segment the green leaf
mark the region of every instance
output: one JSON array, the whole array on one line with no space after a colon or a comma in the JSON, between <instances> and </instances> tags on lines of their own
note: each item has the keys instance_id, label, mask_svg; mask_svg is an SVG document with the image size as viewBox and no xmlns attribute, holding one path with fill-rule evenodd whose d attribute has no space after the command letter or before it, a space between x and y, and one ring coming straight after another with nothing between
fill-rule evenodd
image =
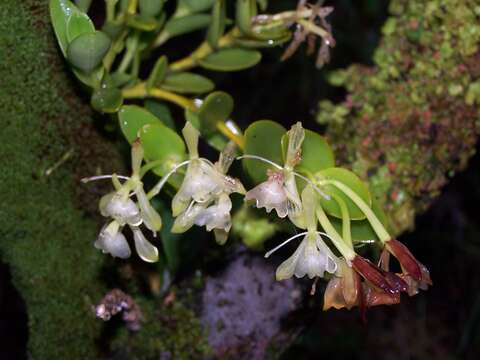
<instances>
[{"instance_id":1,"label":"green leaf","mask_svg":"<svg viewBox=\"0 0 480 360\"><path fill-rule=\"evenodd\" d=\"M147 161L158 161L162 164L152 170L153 172L161 176L165 175L171 169L172 165L179 163L186 158L186 148L184 142L180 136L174 131L161 123L144 125L139 132L140 139L145 152L145 157Z\"/></svg>"},{"instance_id":2,"label":"green leaf","mask_svg":"<svg viewBox=\"0 0 480 360\"><path fill-rule=\"evenodd\" d=\"M255 39L246 37L244 38L236 38L233 42L237 45L248 48L271 48L276 47L290 41L291 37L291 32L287 32L282 36L276 37L263 40L264 39Z\"/></svg>"},{"instance_id":3,"label":"green leaf","mask_svg":"<svg viewBox=\"0 0 480 360\"><path fill-rule=\"evenodd\" d=\"M223 150L228 141L223 135L217 132L213 131L207 131L201 127L201 121L199 117L198 113L192 111L187 109L185 112L185 119L197 128L200 132L202 136L207 142L211 146L215 149L219 151Z\"/></svg>"},{"instance_id":4,"label":"green leaf","mask_svg":"<svg viewBox=\"0 0 480 360\"><path fill-rule=\"evenodd\" d=\"M63 55L66 56L67 52L68 43L67 32L67 23L70 16L74 13L80 13L79 9L69 0L50 0L49 6L50 16L56 37Z\"/></svg>"},{"instance_id":5,"label":"green leaf","mask_svg":"<svg viewBox=\"0 0 480 360\"><path fill-rule=\"evenodd\" d=\"M226 20L226 0L216 0L216 1L212 9L212 20L208 30L207 36L207 40L211 47L216 48L219 40L223 34L225 30Z\"/></svg>"},{"instance_id":6,"label":"green leaf","mask_svg":"<svg viewBox=\"0 0 480 360\"><path fill-rule=\"evenodd\" d=\"M87 13L90 7L92 0L75 0L75 2L77 6L82 12Z\"/></svg>"},{"instance_id":7,"label":"green leaf","mask_svg":"<svg viewBox=\"0 0 480 360\"><path fill-rule=\"evenodd\" d=\"M203 133L208 133L215 132L217 128L217 123L221 122L225 122L233 111L234 103L233 99L228 93L217 91L208 95L204 100L198 112L198 116L200 121L200 131Z\"/></svg>"},{"instance_id":8,"label":"green leaf","mask_svg":"<svg viewBox=\"0 0 480 360\"><path fill-rule=\"evenodd\" d=\"M237 0L236 5L236 24L242 33L247 35L251 34L252 22L252 18L257 15L257 5L256 0Z\"/></svg>"},{"instance_id":9,"label":"green leaf","mask_svg":"<svg viewBox=\"0 0 480 360\"><path fill-rule=\"evenodd\" d=\"M210 24L211 20L211 16L206 14L195 14L177 18L173 18L168 21L165 26L163 31L167 39L204 28Z\"/></svg>"},{"instance_id":10,"label":"green leaf","mask_svg":"<svg viewBox=\"0 0 480 360\"><path fill-rule=\"evenodd\" d=\"M156 99L147 99L144 103L145 108L161 120L163 124L176 131L175 123L167 103L160 101Z\"/></svg>"},{"instance_id":11,"label":"green leaf","mask_svg":"<svg viewBox=\"0 0 480 360\"><path fill-rule=\"evenodd\" d=\"M216 0L179 0L177 5L178 7L176 13L188 13L186 14L204 11L210 9L213 5L215 1Z\"/></svg>"},{"instance_id":12,"label":"green leaf","mask_svg":"<svg viewBox=\"0 0 480 360\"><path fill-rule=\"evenodd\" d=\"M150 90L151 88L158 87L161 85L164 80L168 66L168 60L166 56L161 56L156 62L154 67L149 76L146 82L146 86L147 90Z\"/></svg>"},{"instance_id":13,"label":"green leaf","mask_svg":"<svg viewBox=\"0 0 480 360\"><path fill-rule=\"evenodd\" d=\"M144 126L148 124L154 125L159 124L161 125L163 122L151 113L143 108L135 105L123 105L118 113L120 127L125 137L130 144L134 142L138 135L139 130Z\"/></svg>"},{"instance_id":14,"label":"green leaf","mask_svg":"<svg viewBox=\"0 0 480 360\"><path fill-rule=\"evenodd\" d=\"M117 87L121 87L126 84L130 81L133 80L133 75L122 72L116 71L118 72L111 73L110 75L111 81L113 86Z\"/></svg>"},{"instance_id":15,"label":"green leaf","mask_svg":"<svg viewBox=\"0 0 480 360\"><path fill-rule=\"evenodd\" d=\"M117 87L103 85L93 92L91 99L91 104L94 109L100 112L107 113L114 113L119 110L123 103L123 99L121 91Z\"/></svg>"},{"instance_id":16,"label":"green leaf","mask_svg":"<svg viewBox=\"0 0 480 360\"><path fill-rule=\"evenodd\" d=\"M103 79L105 72L105 68L102 66L100 66L95 69L89 73L85 73L81 70L80 69L72 68L72 70L76 77L84 84L92 88L96 89L100 87L102 79Z\"/></svg>"},{"instance_id":17,"label":"green leaf","mask_svg":"<svg viewBox=\"0 0 480 360\"><path fill-rule=\"evenodd\" d=\"M260 52L251 49L235 48L228 48L219 50L209 55L204 59L199 59L199 64L203 67L210 70L230 72L231 71L237 71L246 69L255 65L260 61L262 56Z\"/></svg>"},{"instance_id":18,"label":"green leaf","mask_svg":"<svg viewBox=\"0 0 480 360\"><path fill-rule=\"evenodd\" d=\"M316 177L322 179L330 179L338 181L347 186L365 201L370 207L372 204L372 200L370 192L368 188L360 178L352 172L344 168L332 167L320 171L315 174ZM353 220L361 220L365 218L363 213L353 202L350 198L346 196L343 192L332 185L325 185L320 188L327 194L335 194L341 198L347 205L350 217ZM338 218L342 218L340 208L333 198L328 200L321 198L321 204L327 214Z\"/></svg>"},{"instance_id":19,"label":"green leaf","mask_svg":"<svg viewBox=\"0 0 480 360\"><path fill-rule=\"evenodd\" d=\"M157 16L160 13L163 8L165 1L166 0L139 0L139 4L140 14L144 16L153 17Z\"/></svg>"},{"instance_id":20,"label":"green leaf","mask_svg":"<svg viewBox=\"0 0 480 360\"><path fill-rule=\"evenodd\" d=\"M245 154L260 156L281 166L283 165L282 156L281 140L283 135L286 133L286 129L282 125L270 120L259 120L250 125L245 132ZM267 178L267 170L270 169L274 170L274 167L258 160L244 159L243 164L247 172L255 184L265 181Z\"/></svg>"},{"instance_id":21,"label":"green leaf","mask_svg":"<svg viewBox=\"0 0 480 360\"><path fill-rule=\"evenodd\" d=\"M142 31L149 32L154 30L158 28L159 24L156 19L150 16L140 15L136 15L128 18L127 23L129 26L135 29Z\"/></svg>"},{"instance_id":22,"label":"green leaf","mask_svg":"<svg viewBox=\"0 0 480 360\"><path fill-rule=\"evenodd\" d=\"M178 93L187 94L200 94L212 91L216 85L212 81L205 77L194 73L186 72L180 72L182 73L177 73L167 76L161 86L164 89Z\"/></svg>"},{"instance_id":23,"label":"green leaf","mask_svg":"<svg viewBox=\"0 0 480 360\"><path fill-rule=\"evenodd\" d=\"M67 51L67 57L71 64L85 72L88 73L92 71L100 64L111 46L111 40L107 35L100 31L81 35L74 39L69 45Z\"/></svg>"},{"instance_id":24,"label":"green leaf","mask_svg":"<svg viewBox=\"0 0 480 360\"><path fill-rule=\"evenodd\" d=\"M69 43L73 40L80 35L88 33L92 33L96 30L90 18L86 14L80 13L74 13L67 19L67 39Z\"/></svg>"}]
</instances>

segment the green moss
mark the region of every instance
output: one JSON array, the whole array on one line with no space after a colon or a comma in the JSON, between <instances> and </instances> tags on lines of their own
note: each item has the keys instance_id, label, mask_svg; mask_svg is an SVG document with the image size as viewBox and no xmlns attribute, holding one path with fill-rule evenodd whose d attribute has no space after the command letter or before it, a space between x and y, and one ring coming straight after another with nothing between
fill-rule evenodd
<instances>
[{"instance_id":1,"label":"green moss","mask_svg":"<svg viewBox=\"0 0 480 360\"><path fill-rule=\"evenodd\" d=\"M448 177L466 166L468 160L474 151L480 129L478 111L473 105L478 102L478 85L475 81L480 75L480 26L478 22L478 5L475 0L441 0L419 1L393 0L389 6L393 16L387 20L383 28L383 39L374 56L375 66L371 68L355 65L331 77L336 85L344 85L350 93L347 101L338 105L323 101L320 105L319 122L328 124L328 135L336 146L337 154L343 164L352 168L365 179L369 180L372 189L388 213L394 232L398 233L413 227L415 213L423 211L439 193L440 188L448 181Z\"/></svg>"},{"instance_id":2,"label":"green moss","mask_svg":"<svg viewBox=\"0 0 480 360\"><path fill-rule=\"evenodd\" d=\"M145 318L142 328L137 332L132 332L122 328L112 344L114 354L120 359L156 359L163 356L166 358L183 360L196 359L204 359L210 350L205 335L195 314L178 300L174 300L171 304L166 305L160 303L156 304L150 300L140 300L139 303Z\"/></svg>"},{"instance_id":3,"label":"green moss","mask_svg":"<svg viewBox=\"0 0 480 360\"><path fill-rule=\"evenodd\" d=\"M14 284L21 293L27 307L30 331L28 343L29 356L34 359L89 359L98 358L94 342L101 325L94 317L90 306L102 296L103 290L97 278L103 257L91 247L97 225L74 207L74 188L72 172L85 170L85 154L80 143L82 137L91 137L81 128L91 123L89 113L84 111L82 102L74 95L62 64L57 59L57 51L48 21L48 1L23 1L7 0L0 7L0 110L0 160L2 164L0 174L0 253L2 261L10 265ZM47 177L44 172L69 151L74 155Z\"/></svg>"}]
</instances>

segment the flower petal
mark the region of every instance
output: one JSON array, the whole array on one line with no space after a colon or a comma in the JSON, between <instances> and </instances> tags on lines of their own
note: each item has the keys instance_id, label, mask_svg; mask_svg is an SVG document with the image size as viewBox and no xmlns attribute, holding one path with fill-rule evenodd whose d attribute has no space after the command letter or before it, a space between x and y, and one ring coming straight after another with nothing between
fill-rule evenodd
<instances>
[{"instance_id":1,"label":"flower petal","mask_svg":"<svg viewBox=\"0 0 480 360\"><path fill-rule=\"evenodd\" d=\"M291 278L294 274L300 257L303 254L306 243L303 240L292 256L280 264L276 271L276 280L283 280Z\"/></svg>"},{"instance_id":2,"label":"flower petal","mask_svg":"<svg viewBox=\"0 0 480 360\"><path fill-rule=\"evenodd\" d=\"M157 211L153 208L148 199L143 189L143 185L139 185L136 190L136 196L138 200L139 205L142 219L145 224L147 228L154 232L160 231L162 224L162 220L160 216Z\"/></svg>"},{"instance_id":3,"label":"flower petal","mask_svg":"<svg viewBox=\"0 0 480 360\"><path fill-rule=\"evenodd\" d=\"M147 262L154 262L158 261L158 249L154 246L146 239L141 230L137 227L132 227L134 237L135 247L137 253L141 259Z\"/></svg>"},{"instance_id":4,"label":"flower petal","mask_svg":"<svg viewBox=\"0 0 480 360\"><path fill-rule=\"evenodd\" d=\"M271 176L268 180L258 185L254 188L246 193L245 198L246 201L255 199L257 208L265 207L268 214L272 209L276 210L278 217L285 218L288 213L287 197L282 182Z\"/></svg>"},{"instance_id":5,"label":"flower petal","mask_svg":"<svg viewBox=\"0 0 480 360\"><path fill-rule=\"evenodd\" d=\"M114 257L118 257L124 259L130 257L131 253L130 248L126 239L123 234L119 230L119 225L116 221L112 221L109 225L104 227L101 231L97 239L94 244L95 248L102 250L103 253L109 253Z\"/></svg>"}]
</instances>

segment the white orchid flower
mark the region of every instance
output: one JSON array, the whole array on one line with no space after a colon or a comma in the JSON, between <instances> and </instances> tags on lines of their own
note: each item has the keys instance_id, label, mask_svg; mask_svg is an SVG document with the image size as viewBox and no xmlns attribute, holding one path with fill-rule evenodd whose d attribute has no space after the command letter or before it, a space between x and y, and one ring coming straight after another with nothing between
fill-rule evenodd
<instances>
[{"instance_id":1,"label":"white orchid flower","mask_svg":"<svg viewBox=\"0 0 480 360\"><path fill-rule=\"evenodd\" d=\"M120 231L120 224L114 220L109 224L104 226L94 244L95 248L102 250L103 253L109 253L114 257L118 257L124 259L130 257L131 253L129 245L125 237Z\"/></svg>"}]
</instances>

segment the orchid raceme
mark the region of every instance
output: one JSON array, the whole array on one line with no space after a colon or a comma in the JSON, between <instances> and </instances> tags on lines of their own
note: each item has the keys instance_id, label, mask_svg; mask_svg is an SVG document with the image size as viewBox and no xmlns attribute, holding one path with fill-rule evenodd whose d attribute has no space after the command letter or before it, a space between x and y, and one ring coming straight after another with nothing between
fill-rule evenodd
<instances>
[{"instance_id":1,"label":"orchid raceme","mask_svg":"<svg viewBox=\"0 0 480 360\"><path fill-rule=\"evenodd\" d=\"M154 262L158 261L158 249L147 240L139 227L142 223L155 234L161 229L162 223L160 216L150 203L143 188L143 184L140 179L140 172L144 154L143 148L138 140L132 144L131 159L132 157L132 175L129 177L120 177L126 180L123 184L119 182L119 177L114 174L110 176L103 176L84 179L84 182L107 178L111 178L116 191L103 196L100 201L99 206L100 213L105 217L114 219L102 229L94 245L103 252L111 254L113 257L128 258L131 254L130 247L125 237L122 232L124 226L128 224L134 235L135 249L142 260L149 262ZM135 196L137 200L135 203L130 197Z\"/></svg>"}]
</instances>

